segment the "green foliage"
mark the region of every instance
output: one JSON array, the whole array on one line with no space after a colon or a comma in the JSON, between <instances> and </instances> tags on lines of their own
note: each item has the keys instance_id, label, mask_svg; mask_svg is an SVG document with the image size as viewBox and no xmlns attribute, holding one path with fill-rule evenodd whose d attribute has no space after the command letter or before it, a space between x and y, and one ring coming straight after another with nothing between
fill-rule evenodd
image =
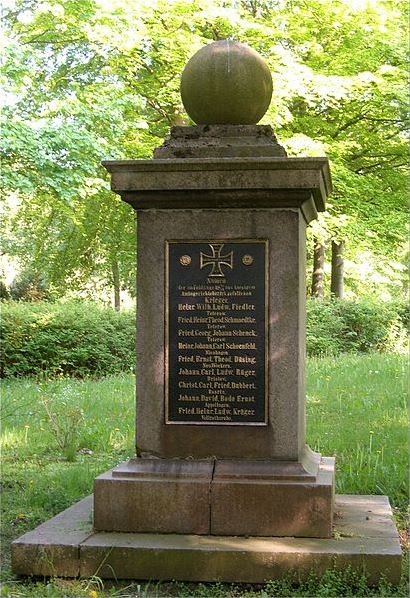
<instances>
[{"instance_id":1,"label":"green foliage","mask_svg":"<svg viewBox=\"0 0 410 598\"><path fill-rule=\"evenodd\" d=\"M346 259L353 265L345 283L356 297L362 294L358 269L364 261L372 264L375 286L387 285L391 296L400 295L406 284L402 274L407 216L407 7L402 0L343 1L323 0L245 0L229 3L218 0L168 1L115 0L111 3L77 0L39 2L11 0L4 12L5 45L3 74L6 100L3 112L2 184L8 201L5 250L26 265L36 266L62 294L68 289L83 289L92 276L110 287L114 284L113 270L119 268L121 286L132 290L135 259L132 210L109 191L108 176L100 164L102 158L149 158L173 124L189 124L179 96L179 77L185 63L196 50L214 40L229 37L249 44L262 54L272 70L274 85L273 100L263 122L271 125L291 155L329 155L335 191L315 231L318 237L346 239Z\"/></svg>"},{"instance_id":2,"label":"green foliage","mask_svg":"<svg viewBox=\"0 0 410 598\"><path fill-rule=\"evenodd\" d=\"M47 287L47 283L41 275L31 270L23 270L13 281L10 287L10 295L13 300L22 300L30 302L42 301L49 299L49 293Z\"/></svg>"},{"instance_id":3,"label":"green foliage","mask_svg":"<svg viewBox=\"0 0 410 598\"><path fill-rule=\"evenodd\" d=\"M9 289L6 284L3 280L0 280L0 300L6 300L10 299L10 293Z\"/></svg>"},{"instance_id":4,"label":"green foliage","mask_svg":"<svg viewBox=\"0 0 410 598\"><path fill-rule=\"evenodd\" d=\"M91 375L95 376L130 370L134 367L135 335L135 325L133 312L118 313L109 308L105 308L94 303L43 303L35 304L4 302L2 306L2 323L1 327L3 351L1 366L1 377L37 375L43 374L81 377Z\"/></svg>"},{"instance_id":5,"label":"green foliage","mask_svg":"<svg viewBox=\"0 0 410 598\"><path fill-rule=\"evenodd\" d=\"M407 337L406 333L407 327L406 323L407 315L405 303L360 301L334 300L327 302L312 299L307 301L307 351L309 356L332 355L337 355L341 353L363 353L375 351L384 352L405 350Z\"/></svg>"},{"instance_id":6,"label":"green foliage","mask_svg":"<svg viewBox=\"0 0 410 598\"><path fill-rule=\"evenodd\" d=\"M311 448L325 455L335 455L337 471L336 480L336 492L340 494L385 494L389 496L392 506L406 513L408 501L408 469L409 463L407 426L408 374L408 364L405 356L380 354L352 355L346 354L331 358L313 358L308 361L307 380L307 438Z\"/></svg>"},{"instance_id":7,"label":"green foliage","mask_svg":"<svg viewBox=\"0 0 410 598\"><path fill-rule=\"evenodd\" d=\"M84 415L83 410L79 405L79 400L76 401L69 395L73 392L71 387L64 388L61 396L50 395L45 391L40 390L41 396L41 402L44 408L48 418L49 429L54 437L59 448L63 454L67 461L75 461L77 453L81 431L81 427L84 421Z\"/></svg>"},{"instance_id":8,"label":"green foliage","mask_svg":"<svg viewBox=\"0 0 410 598\"><path fill-rule=\"evenodd\" d=\"M120 157L122 135L128 126L123 107L132 103L138 108L138 98L124 98L110 74L103 72L105 63L104 50L89 31L96 26L95 18L96 4L91 1L70 0L63 5L58 2L36 4L18 1L8 8L6 18L9 24L3 75L8 100L3 112L2 161L2 185L6 196L11 202L5 218L7 231L5 246L7 252L19 257L22 263L46 274L51 283L62 293L70 289L83 288L91 277L101 280L108 286L113 286L113 266L119 266L122 286L132 288L135 259L135 249L132 210L110 193L106 172L100 164L104 157Z\"/></svg>"},{"instance_id":9,"label":"green foliage","mask_svg":"<svg viewBox=\"0 0 410 598\"><path fill-rule=\"evenodd\" d=\"M99 376L133 369L135 358L135 312L131 310L118 313L95 303L79 302L52 303L44 302L33 303L2 301L1 333L3 350L0 364L2 377L43 376ZM327 302L307 300L307 355L337 355L342 353L403 351L406 347L408 320L407 306L404 302L336 301Z\"/></svg>"}]
</instances>

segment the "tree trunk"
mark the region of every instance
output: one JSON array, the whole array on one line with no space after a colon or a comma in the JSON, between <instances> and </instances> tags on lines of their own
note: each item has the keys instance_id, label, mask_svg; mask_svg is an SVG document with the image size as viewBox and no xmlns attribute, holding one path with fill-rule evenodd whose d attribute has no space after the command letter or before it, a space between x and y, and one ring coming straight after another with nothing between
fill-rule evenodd
<instances>
[{"instance_id":1,"label":"tree trunk","mask_svg":"<svg viewBox=\"0 0 410 598\"><path fill-rule=\"evenodd\" d=\"M341 299L343 299L344 293L344 262L343 253L345 244L343 240L338 243L332 240L332 250L331 273L331 297Z\"/></svg>"},{"instance_id":2,"label":"tree trunk","mask_svg":"<svg viewBox=\"0 0 410 598\"><path fill-rule=\"evenodd\" d=\"M114 308L116 311L120 311L121 302L120 299L120 279L118 262L115 260L113 260L112 265L112 277L114 292Z\"/></svg>"},{"instance_id":3,"label":"tree trunk","mask_svg":"<svg viewBox=\"0 0 410 598\"><path fill-rule=\"evenodd\" d=\"M319 241L315 238L314 241L313 266L312 281L311 293L312 297L319 299L323 299L324 295L324 270L325 252L325 248L324 244Z\"/></svg>"}]
</instances>

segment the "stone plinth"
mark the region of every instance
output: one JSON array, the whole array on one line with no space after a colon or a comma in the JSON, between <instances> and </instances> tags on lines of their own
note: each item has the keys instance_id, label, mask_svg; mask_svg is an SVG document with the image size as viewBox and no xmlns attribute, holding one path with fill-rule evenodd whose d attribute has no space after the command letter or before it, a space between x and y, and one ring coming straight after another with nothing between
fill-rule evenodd
<instances>
[{"instance_id":1,"label":"stone plinth","mask_svg":"<svg viewBox=\"0 0 410 598\"><path fill-rule=\"evenodd\" d=\"M334 477L334 458L321 459L318 455L306 450L303 461L190 460L150 459L134 459L96 478L94 486L94 529L102 531L169 533L208 535L330 537L332 532Z\"/></svg>"},{"instance_id":2,"label":"stone plinth","mask_svg":"<svg viewBox=\"0 0 410 598\"><path fill-rule=\"evenodd\" d=\"M77 577L97 576L104 579L172 580L214 582L259 583L292 575L301 580L308 578L312 571L320 577L329 568L344 571L348 566L359 574L365 574L370 584L377 584L383 577L393 584L400 582L402 556L398 534L394 524L388 499L384 496L336 496L335 505L337 514L333 537L328 539L183 535L175 534L148 534L95 532L92 528L92 497L90 496L12 543L12 570L19 575Z\"/></svg>"},{"instance_id":3,"label":"stone plinth","mask_svg":"<svg viewBox=\"0 0 410 598\"><path fill-rule=\"evenodd\" d=\"M154 158L158 159L217 158L235 158L280 157L286 157L286 151L277 141L272 129L269 125L250 126L246 125L198 125L190 127L173 127L171 133L162 146L154 150Z\"/></svg>"},{"instance_id":4,"label":"stone plinth","mask_svg":"<svg viewBox=\"0 0 410 598\"><path fill-rule=\"evenodd\" d=\"M201 461L185 460L135 459L97 477L94 483L94 526L95 530L110 531L193 534L210 534L210 506L209 497L214 463L210 460Z\"/></svg>"},{"instance_id":5,"label":"stone plinth","mask_svg":"<svg viewBox=\"0 0 410 598\"><path fill-rule=\"evenodd\" d=\"M237 461L220 461L216 463L211 490L211 532L215 535L295 537L330 538L332 533L334 486L334 458L321 458L316 475L285 475L273 472L266 461L243 462Z\"/></svg>"}]
</instances>

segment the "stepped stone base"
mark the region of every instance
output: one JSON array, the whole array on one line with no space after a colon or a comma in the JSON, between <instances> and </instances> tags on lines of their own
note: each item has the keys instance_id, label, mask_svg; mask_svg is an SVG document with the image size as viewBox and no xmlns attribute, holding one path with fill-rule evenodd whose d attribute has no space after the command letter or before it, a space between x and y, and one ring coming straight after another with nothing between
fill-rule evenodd
<instances>
[{"instance_id":1,"label":"stepped stone base","mask_svg":"<svg viewBox=\"0 0 410 598\"><path fill-rule=\"evenodd\" d=\"M367 575L370 584L376 584L383 575L394 585L400 582L402 556L398 534L393 520L388 498L384 496L336 495L334 532L332 538L298 538L217 536L139 533L95 532L92 527L92 496L86 498L12 543L12 570L18 575L75 577L97 575L102 578L154 580L211 581L260 583L294 573L302 580L313 570L318 576L331 567L343 570L348 566Z\"/></svg>"},{"instance_id":2,"label":"stepped stone base","mask_svg":"<svg viewBox=\"0 0 410 598\"><path fill-rule=\"evenodd\" d=\"M226 536L259 536L331 537L332 529L334 490L334 459L309 452L309 466L311 471L298 462L282 461L256 461L157 459L133 459L97 477L94 484L94 528L99 531L114 532L163 533Z\"/></svg>"}]
</instances>

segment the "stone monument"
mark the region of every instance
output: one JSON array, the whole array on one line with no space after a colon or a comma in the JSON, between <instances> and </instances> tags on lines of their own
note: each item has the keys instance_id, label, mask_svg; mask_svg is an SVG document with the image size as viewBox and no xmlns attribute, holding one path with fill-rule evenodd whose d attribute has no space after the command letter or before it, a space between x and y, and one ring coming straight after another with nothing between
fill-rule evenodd
<instances>
[{"instance_id":1,"label":"stone monument","mask_svg":"<svg viewBox=\"0 0 410 598\"><path fill-rule=\"evenodd\" d=\"M91 509L88 498L25 537L14 543L14 571L21 573L51 574L49 570L31 564L42 547L58 574L125 578L260 582L280 576L292 568L303 578L313 566L318 573L331 566L365 568L373 581L382 573L396 582L400 574L400 548L386 497L337 497L337 530L354 530L342 540L334 540L334 459L313 452L305 443L305 240L307 224L323 210L332 186L327 158L288 158L268 125L256 125L270 104L272 89L271 73L259 55L243 44L226 40L207 45L191 58L182 76L182 100L196 126L172 127L169 138L155 151L154 159L104 162L112 177L112 189L137 211L138 260L137 357L137 422L136 457L95 479L93 526L85 535L80 526ZM59 530L64 523L71 533L70 542L62 542Z\"/></svg>"}]
</instances>

